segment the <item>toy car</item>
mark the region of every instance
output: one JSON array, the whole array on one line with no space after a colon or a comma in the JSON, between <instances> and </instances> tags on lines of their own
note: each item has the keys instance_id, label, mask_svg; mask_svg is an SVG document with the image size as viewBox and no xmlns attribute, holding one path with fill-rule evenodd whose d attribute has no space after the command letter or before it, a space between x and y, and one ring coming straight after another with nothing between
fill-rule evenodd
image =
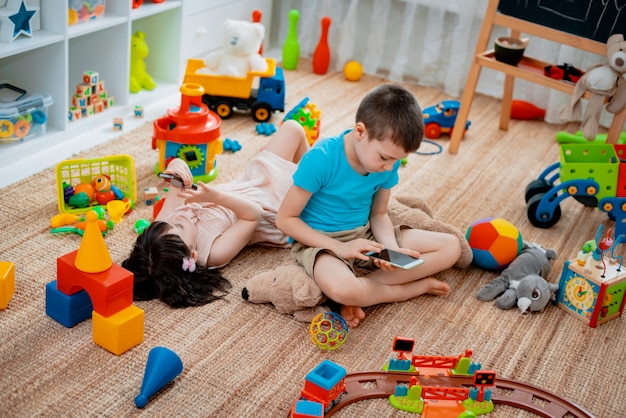
<instances>
[{"instance_id":1,"label":"toy car","mask_svg":"<svg viewBox=\"0 0 626 418\"><path fill-rule=\"evenodd\" d=\"M451 136L458 112L460 106L460 102L456 100L445 100L436 105L423 109L423 113L425 128L425 136L430 139L435 139L440 137L442 133L446 133L447 135ZM466 123L465 130L469 129L471 122L469 119Z\"/></svg>"}]
</instances>

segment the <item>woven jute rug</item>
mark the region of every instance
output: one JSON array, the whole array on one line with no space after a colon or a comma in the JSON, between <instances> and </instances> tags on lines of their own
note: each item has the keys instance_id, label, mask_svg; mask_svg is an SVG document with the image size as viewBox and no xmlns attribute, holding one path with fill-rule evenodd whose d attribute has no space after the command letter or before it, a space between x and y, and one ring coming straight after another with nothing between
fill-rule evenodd
<instances>
[{"instance_id":1,"label":"woven jute rug","mask_svg":"<svg viewBox=\"0 0 626 418\"><path fill-rule=\"evenodd\" d=\"M45 314L45 285L56 278L56 259L79 248L81 238L75 234L53 235L48 228L51 217L58 213L54 166L0 191L0 259L15 263L16 290L6 310L0 311L0 415L6 417L42 416L57 417L185 416L190 417L285 417L302 389L305 375L325 358L344 366L348 373L380 369L390 355L394 336L415 338L415 354L457 356L469 349L474 353L472 360L502 377L532 384L577 404L597 417L614 418L626 416L625 323L621 317L594 328L557 306L550 305L544 312L523 316L515 309L501 311L491 302L479 302L474 293L497 275L476 267L455 268L437 275L453 288L448 297L422 296L410 301L367 308L364 323L350 331L346 343L336 351L321 351L309 340L307 324L277 313L271 305L254 305L241 299L242 285L256 273L282 263L288 251L257 246L246 249L223 272L234 286L225 300L197 308L173 309L158 301L136 303L145 313L145 341L117 357L93 342L91 319L68 329ZM446 137L434 141L444 148L439 154L435 145L425 143L421 150L429 155L411 154L401 172L401 182L396 193L417 195L432 207L435 218L463 230L476 220L488 217L503 217L518 227L524 238L558 250L549 280L557 283L565 261L574 257L584 242L594 238L599 225L614 227L606 214L571 199L561 202L562 219L550 229L537 229L528 222L524 198L525 186L550 164L558 160L559 149L554 136L559 129L576 130L574 125L555 126L539 121L512 121L508 131L498 130L499 100L478 96L470 114L472 124L457 155L448 154ZM358 82L347 82L341 74L313 75L305 61L297 71L286 72L288 108L308 96L322 112L321 135L333 135L351 126L359 99L371 88L387 80L367 75ZM85 159L120 154L130 154L135 161L138 190L158 184L153 169L159 155L151 148L152 126L149 120L146 125L76 156ZM238 152L218 156L218 183L233 179L269 138L255 134L255 122L245 113L222 122L222 136L238 140L244 147ZM139 394L149 351L159 345L175 351L184 363L183 373L149 401L144 409L136 409L133 399ZM137 235L132 228L138 218L152 218L152 208L139 201L136 208L104 238L113 261L119 264L127 256ZM338 417L390 417L413 416L392 408L386 399L361 401L336 412ZM409 85L424 107L449 97L435 89ZM528 417L534 414L498 404L492 417ZM273 121L277 124L283 115L275 115ZM547 402L537 396L533 403Z\"/></svg>"}]
</instances>

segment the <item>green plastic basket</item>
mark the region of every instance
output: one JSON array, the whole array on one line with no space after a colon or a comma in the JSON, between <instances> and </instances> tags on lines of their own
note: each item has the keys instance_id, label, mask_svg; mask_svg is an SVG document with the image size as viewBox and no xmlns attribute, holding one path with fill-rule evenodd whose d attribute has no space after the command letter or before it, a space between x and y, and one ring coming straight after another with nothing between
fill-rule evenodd
<instances>
[{"instance_id":1,"label":"green plastic basket","mask_svg":"<svg viewBox=\"0 0 626 418\"><path fill-rule=\"evenodd\" d=\"M90 159L81 159L67 160L62 162L57 165L56 170L58 201L58 208L61 213L74 213L72 214L84 213L96 206L98 206L97 202L93 202L87 207L79 208L70 206L65 202L64 195L64 183L68 185L75 186L81 183L91 183L94 177L101 175L109 175L111 183L133 202L136 202L136 172L133 158L129 155L122 154Z\"/></svg>"},{"instance_id":2,"label":"green plastic basket","mask_svg":"<svg viewBox=\"0 0 626 418\"><path fill-rule=\"evenodd\" d=\"M591 179L597 182L600 186L596 197L599 201L605 197L615 197L620 163L613 145L600 143L591 143L587 144L565 144L561 145L560 154L560 179L562 183L569 180L584 180Z\"/></svg>"}]
</instances>

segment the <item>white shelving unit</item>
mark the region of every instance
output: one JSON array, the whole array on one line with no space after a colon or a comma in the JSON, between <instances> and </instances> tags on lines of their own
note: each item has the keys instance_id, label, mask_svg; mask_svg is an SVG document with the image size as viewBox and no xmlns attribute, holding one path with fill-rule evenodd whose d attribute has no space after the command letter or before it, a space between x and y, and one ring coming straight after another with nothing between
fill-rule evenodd
<instances>
[{"instance_id":1,"label":"white shelving unit","mask_svg":"<svg viewBox=\"0 0 626 418\"><path fill-rule=\"evenodd\" d=\"M147 106L177 92L180 76L178 62L180 58L182 11L182 0L167 0L161 4L148 1L138 9L132 9L130 0L107 0L104 16L91 21L68 26L68 0L44 0L40 5L41 30L35 32L31 38L21 36L10 43L0 43L0 78L30 90L52 95L53 103L48 109L47 131L44 135L19 141L0 143L0 187L10 184L11 180L23 177L55 164L82 150L121 134L112 130L112 120L116 117L129 117L135 105ZM68 111L76 84L81 82L83 72L88 70L98 71L109 95L114 96L115 103L113 107L95 115L69 122ZM145 32L150 51L146 64L157 85L156 89L133 94L129 90L130 56L130 37L137 29Z\"/></svg>"},{"instance_id":2,"label":"white shelving unit","mask_svg":"<svg viewBox=\"0 0 626 418\"><path fill-rule=\"evenodd\" d=\"M221 24L226 18L250 20L252 11L256 9L263 13L262 22L269 32L272 0L166 0L160 3L145 0L139 8L132 9L131 0L106 0L105 16L68 27L68 0L40 0L40 28L31 38L20 36L11 43L0 43L0 80L7 80L29 90L52 95L53 103L48 109L47 132L41 136L13 142L0 142L0 188L4 187L70 157L74 154L116 137L149 120L157 118L179 102L179 91L187 59L194 57L201 58L222 47ZM83 71L98 71L109 95L114 96L116 105L100 113L74 121L68 121L68 111L76 84L81 83ZM158 85L153 91L142 91L135 94L129 92L130 54L130 37L138 29L145 33L150 52L145 61L149 73ZM124 130L120 132L112 130L112 122L115 117L124 117ZM144 106L145 119L133 120L134 105Z\"/></svg>"}]
</instances>

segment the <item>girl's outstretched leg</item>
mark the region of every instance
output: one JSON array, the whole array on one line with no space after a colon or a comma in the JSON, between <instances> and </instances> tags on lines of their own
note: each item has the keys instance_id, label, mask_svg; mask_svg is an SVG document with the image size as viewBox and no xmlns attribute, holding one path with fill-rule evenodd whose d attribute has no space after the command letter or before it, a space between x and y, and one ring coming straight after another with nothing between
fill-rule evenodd
<instances>
[{"instance_id":1,"label":"girl's outstretched leg","mask_svg":"<svg viewBox=\"0 0 626 418\"><path fill-rule=\"evenodd\" d=\"M304 128L300 124L294 120L286 120L271 137L269 142L264 149L273 153L288 161L298 163L302 156L309 148Z\"/></svg>"}]
</instances>

